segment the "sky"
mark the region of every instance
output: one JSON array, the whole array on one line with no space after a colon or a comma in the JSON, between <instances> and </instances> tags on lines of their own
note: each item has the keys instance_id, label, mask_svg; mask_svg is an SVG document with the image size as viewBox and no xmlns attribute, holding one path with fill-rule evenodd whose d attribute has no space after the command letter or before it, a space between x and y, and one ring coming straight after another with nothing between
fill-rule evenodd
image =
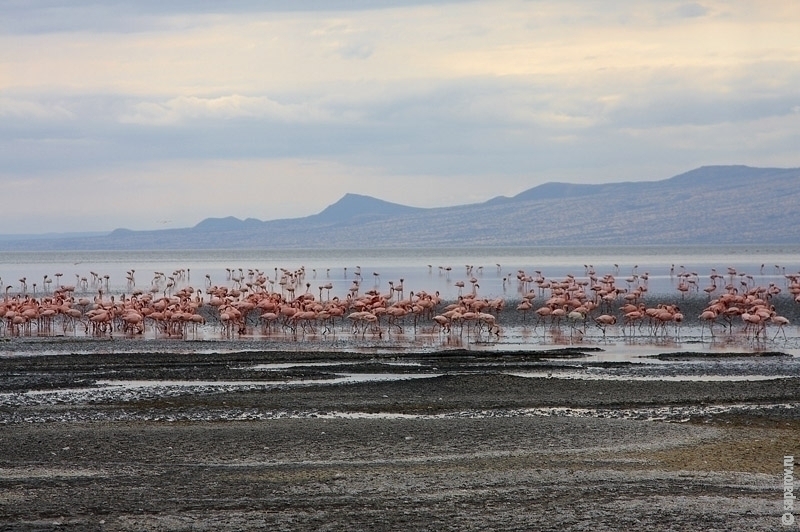
<instances>
[{"instance_id":1,"label":"sky","mask_svg":"<svg viewBox=\"0 0 800 532\"><path fill-rule=\"evenodd\" d=\"M734 164L768 167L800 167L800 2L769 0L680 1L510 0L482 1L393 0L195 1L0 0L0 234L188 228L208 217L294 218L316 214L348 192L418 207L436 207L481 202L499 195L511 196L545 182L598 183L665 179L703 165Z\"/></svg>"}]
</instances>

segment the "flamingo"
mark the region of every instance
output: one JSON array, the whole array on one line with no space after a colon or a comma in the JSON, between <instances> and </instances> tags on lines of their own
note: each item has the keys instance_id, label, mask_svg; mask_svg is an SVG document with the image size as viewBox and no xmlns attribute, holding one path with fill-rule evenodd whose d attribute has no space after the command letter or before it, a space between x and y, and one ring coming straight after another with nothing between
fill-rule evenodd
<instances>
[{"instance_id":1,"label":"flamingo","mask_svg":"<svg viewBox=\"0 0 800 532\"><path fill-rule=\"evenodd\" d=\"M602 314L594 318L595 323L602 331L604 339L606 336L606 330L608 326L616 324L617 320L616 316L607 314Z\"/></svg>"},{"instance_id":2,"label":"flamingo","mask_svg":"<svg viewBox=\"0 0 800 532\"><path fill-rule=\"evenodd\" d=\"M439 327L440 332L451 332L451 322L448 318L443 315L435 315L432 319Z\"/></svg>"},{"instance_id":3,"label":"flamingo","mask_svg":"<svg viewBox=\"0 0 800 532\"><path fill-rule=\"evenodd\" d=\"M778 333L782 332L785 340L787 339L784 327L790 324L790 321L786 317L778 315L773 312L770 318L770 322L778 327L774 337L773 338L773 342L777 337Z\"/></svg>"},{"instance_id":4,"label":"flamingo","mask_svg":"<svg viewBox=\"0 0 800 532\"><path fill-rule=\"evenodd\" d=\"M713 338L714 335L713 330L713 326L716 321L718 314L716 310L712 309L705 309L698 317L701 321L701 341L703 337L702 334L706 323L708 323L709 330Z\"/></svg>"}]
</instances>

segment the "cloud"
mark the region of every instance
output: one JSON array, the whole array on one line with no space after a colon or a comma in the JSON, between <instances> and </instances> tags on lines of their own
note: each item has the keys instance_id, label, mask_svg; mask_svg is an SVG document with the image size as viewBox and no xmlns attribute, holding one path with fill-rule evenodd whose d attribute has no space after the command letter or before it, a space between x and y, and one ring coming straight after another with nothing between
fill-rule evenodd
<instances>
[{"instance_id":1,"label":"cloud","mask_svg":"<svg viewBox=\"0 0 800 532\"><path fill-rule=\"evenodd\" d=\"M374 47L371 43L355 42L349 42L339 45L338 50L339 54L344 58L367 59L373 55L374 51Z\"/></svg>"},{"instance_id":2,"label":"cloud","mask_svg":"<svg viewBox=\"0 0 800 532\"><path fill-rule=\"evenodd\" d=\"M133 109L119 117L119 121L124 124L172 125L194 120L227 120L242 118L264 119L290 123L294 122L307 123L330 121L330 116L323 110L311 104L281 104L266 97L254 97L235 94L234 95L206 98L194 96L181 96L162 102L140 102L133 105Z\"/></svg>"},{"instance_id":3,"label":"cloud","mask_svg":"<svg viewBox=\"0 0 800 532\"><path fill-rule=\"evenodd\" d=\"M1 0L0 6L3 16L0 20L0 34L40 34L58 32L130 33L164 29L166 24L172 28L188 17L201 17L223 15L234 15L248 18L290 13L341 13L406 8L417 6L436 6L471 3L476 0L293 0L289 2L282 0L240 0L222 3L211 0L181 0L165 2L160 0L138 0L134 2L111 0L100 2L93 0L33 0L29 1Z\"/></svg>"},{"instance_id":4,"label":"cloud","mask_svg":"<svg viewBox=\"0 0 800 532\"><path fill-rule=\"evenodd\" d=\"M28 99L23 99L0 96L0 116L9 119L24 119L47 120L66 120L74 118L74 114L60 104L48 102L44 102Z\"/></svg>"},{"instance_id":5,"label":"cloud","mask_svg":"<svg viewBox=\"0 0 800 532\"><path fill-rule=\"evenodd\" d=\"M684 18L692 18L701 17L707 15L710 11L707 7L695 2L682 4L675 8L674 13L678 16Z\"/></svg>"},{"instance_id":6,"label":"cloud","mask_svg":"<svg viewBox=\"0 0 800 532\"><path fill-rule=\"evenodd\" d=\"M713 0L601 3L584 0L471 2L332 0L197 2L0 1L0 168L4 182L73 183L74 189L103 198L108 224L135 227L135 216L114 223L128 209L123 200L160 188L155 176L170 180L169 195L179 195L177 184L207 191L193 196L184 220L241 213L216 180L235 182L237 193L270 194L258 184L268 176L274 187L292 181L294 194L274 198L316 212L346 192L373 193L391 189L391 201L459 203L517 193L544 180L590 181L664 178L701 164L736 162L765 165L800 165L796 153L800 51L794 22L800 17L800 4ZM58 218L60 195L57 186L38 186L39 197ZM141 202L136 209L165 208L159 201ZM6 188L4 198L22 197L19 188ZM105 190L125 190L125 195L107 197ZM82 181L79 176L94 176L102 181Z\"/></svg>"}]
</instances>

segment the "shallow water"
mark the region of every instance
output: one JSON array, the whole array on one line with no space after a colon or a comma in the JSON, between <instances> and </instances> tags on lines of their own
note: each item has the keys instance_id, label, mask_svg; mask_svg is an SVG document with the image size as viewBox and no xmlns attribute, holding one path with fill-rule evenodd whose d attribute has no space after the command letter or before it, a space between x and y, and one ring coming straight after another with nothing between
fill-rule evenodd
<instances>
[{"instance_id":1,"label":"shallow water","mask_svg":"<svg viewBox=\"0 0 800 532\"><path fill-rule=\"evenodd\" d=\"M693 382L707 382L772 380L778 378L793 378L791 375L735 375L644 375L614 374L595 372L567 371L531 371L527 372L509 372L508 375L529 378L546 378L587 380L654 381Z\"/></svg>"},{"instance_id":2,"label":"shallow water","mask_svg":"<svg viewBox=\"0 0 800 532\"><path fill-rule=\"evenodd\" d=\"M678 274L683 271L694 272L706 282L712 268L727 278L728 268L734 268L738 274L752 275L758 284L775 283L783 287L786 273L800 272L800 246L632 246L598 247L576 245L571 247L418 249L254 250L137 251L5 252L0 256L0 280L15 293L21 290L20 278L26 278L29 294L37 282L39 295L45 289L51 290L58 284L79 286L82 277L88 281L87 293L96 294L99 287L109 294L127 293L134 288L127 280L128 271L134 270L135 288L164 290L164 282L153 282L157 271L169 276L177 271L175 289L187 284L201 289L208 283L221 286L231 285L231 276L247 276L249 270L258 270L274 282L283 269L293 271L304 268L310 292L318 296L345 298L359 269L363 292L372 288L388 292L390 280L398 287L402 278L405 292L416 291L439 292L444 299L456 299L460 293L455 281L466 281L465 291L471 291L470 276L478 281L478 294L487 297L514 297L519 294L515 275L520 269L533 276L537 270L547 279L563 279L567 274L585 278L590 268L600 277L606 274L616 275L620 287L633 275L649 274L648 286L651 294L674 293ZM330 291L318 288L329 282L334 286Z\"/></svg>"},{"instance_id":3,"label":"shallow water","mask_svg":"<svg viewBox=\"0 0 800 532\"><path fill-rule=\"evenodd\" d=\"M361 361L332 362L307 362L285 363L278 363L260 364L242 369L265 371L276 371L295 368L313 368L342 366L353 365L354 363L363 364ZM423 365L419 362L403 362L382 361L373 363L377 364L391 366L399 366L420 367Z\"/></svg>"},{"instance_id":4,"label":"shallow water","mask_svg":"<svg viewBox=\"0 0 800 532\"><path fill-rule=\"evenodd\" d=\"M336 384L351 384L364 382L395 381L419 378L432 378L441 375L435 374L403 374L381 373L361 373L351 374L339 374L330 378L299 379L264 381L242 381L238 380L226 381L164 380L97 380L96 385L110 389L127 389L169 387L242 387L263 386L267 387L305 385Z\"/></svg>"}]
</instances>

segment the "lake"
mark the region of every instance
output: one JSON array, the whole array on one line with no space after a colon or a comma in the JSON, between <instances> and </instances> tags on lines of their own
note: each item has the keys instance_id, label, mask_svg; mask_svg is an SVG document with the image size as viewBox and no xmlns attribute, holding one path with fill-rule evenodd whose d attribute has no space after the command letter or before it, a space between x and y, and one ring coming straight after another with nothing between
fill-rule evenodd
<instances>
[{"instance_id":1,"label":"lake","mask_svg":"<svg viewBox=\"0 0 800 532\"><path fill-rule=\"evenodd\" d=\"M27 292L41 294L44 287L51 291L57 284L81 286L81 280L86 279L84 292L93 293L101 286L109 295L130 292L133 287L127 280L128 272L134 270L135 287L145 291L156 285L163 289L167 278L182 270L184 275L176 275L175 289L188 284L200 289L209 284L222 286L231 285L231 277L243 276L246 283L249 271L260 271L274 283L284 270L293 271L304 268L309 291L318 295L321 286L329 283L333 286L326 294L342 297L346 296L360 269L362 290L388 291L390 281L397 287L402 279L405 291L439 292L444 300L456 299L459 293L458 281L466 282L462 291L472 291L471 277L478 281L476 291L483 297L519 298L516 276L518 271L534 276L538 270L546 279L561 279L568 275L586 278L591 268L598 277L611 273L622 287L625 279L646 275L650 294L674 294L678 276L683 271L697 273L701 284L708 284L712 269L735 283L742 274L750 275L754 284L785 286L786 274L800 272L800 246L773 245L755 246L632 246L600 247L576 246L524 248L519 247L432 249L228 250L150 251L3 252L0 256L0 279L12 295L22 290L20 279L26 278ZM728 268L736 269L736 277L728 277ZM165 274L155 281L157 271Z\"/></svg>"}]
</instances>

